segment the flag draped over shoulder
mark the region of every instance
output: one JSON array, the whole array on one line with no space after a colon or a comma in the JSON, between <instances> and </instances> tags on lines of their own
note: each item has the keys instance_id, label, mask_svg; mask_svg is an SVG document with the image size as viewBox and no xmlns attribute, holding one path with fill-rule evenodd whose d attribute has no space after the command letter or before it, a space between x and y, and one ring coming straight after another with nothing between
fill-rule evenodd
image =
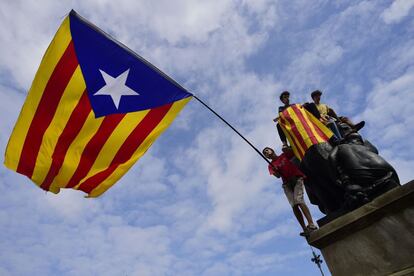
<instances>
[{"instance_id":1,"label":"flag draped over shoulder","mask_svg":"<svg viewBox=\"0 0 414 276\"><path fill-rule=\"evenodd\" d=\"M5 166L28 177L44 190L58 193L61 188L70 188L84 191L91 197L97 197L114 185L147 150L157 138L171 123L180 111L192 97L190 93L149 63L81 17L73 10L64 20L44 55L9 141L5 156Z\"/></svg>"},{"instance_id":2,"label":"flag draped over shoulder","mask_svg":"<svg viewBox=\"0 0 414 276\"><path fill-rule=\"evenodd\" d=\"M313 145L328 141L333 136L333 132L323 124L302 106L298 104L294 104L284 110L283 112L279 113L279 117L278 122L287 138L296 157L300 160L302 160L307 150Z\"/></svg>"}]
</instances>

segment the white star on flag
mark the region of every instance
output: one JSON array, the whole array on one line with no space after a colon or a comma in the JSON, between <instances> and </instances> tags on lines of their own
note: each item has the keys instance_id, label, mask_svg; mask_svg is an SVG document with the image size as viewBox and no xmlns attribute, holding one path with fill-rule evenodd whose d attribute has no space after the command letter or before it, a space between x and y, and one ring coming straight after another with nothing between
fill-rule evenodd
<instances>
[{"instance_id":1,"label":"white star on flag","mask_svg":"<svg viewBox=\"0 0 414 276\"><path fill-rule=\"evenodd\" d=\"M110 95L117 109L119 108L120 101L122 96L137 96L140 94L129 87L125 85L130 69L128 69L122 73L118 77L114 78L102 70L99 70L101 73L106 85L104 86L94 94L94 96L99 95Z\"/></svg>"}]
</instances>

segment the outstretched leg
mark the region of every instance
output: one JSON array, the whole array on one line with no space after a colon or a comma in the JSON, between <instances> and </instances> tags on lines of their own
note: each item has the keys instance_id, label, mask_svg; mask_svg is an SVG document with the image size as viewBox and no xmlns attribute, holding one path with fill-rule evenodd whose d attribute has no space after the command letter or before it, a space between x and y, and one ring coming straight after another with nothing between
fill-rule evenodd
<instances>
[{"instance_id":1,"label":"outstretched leg","mask_svg":"<svg viewBox=\"0 0 414 276\"><path fill-rule=\"evenodd\" d=\"M306 231L306 226L304 221L303 216L299 208L299 205L295 205L292 207L293 211L293 212L296 218L303 230L304 231Z\"/></svg>"},{"instance_id":2,"label":"outstretched leg","mask_svg":"<svg viewBox=\"0 0 414 276\"><path fill-rule=\"evenodd\" d=\"M309 226L315 226L311 215L309 210L306 204L302 203L300 204L299 205L299 206L303 213L307 221Z\"/></svg>"},{"instance_id":3,"label":"outstretched leg","mask_svg":"<svg viewBox=\"0 0 414 276\"><path fill-rule=\"evenodd\" d=\"M347 117L340 117L341 122L348 124L350 127L356 131L358 131L362 128L364 127L365 123L365 121L362 121L356 124L355 124Z\"/></svg>"}]
</instances>

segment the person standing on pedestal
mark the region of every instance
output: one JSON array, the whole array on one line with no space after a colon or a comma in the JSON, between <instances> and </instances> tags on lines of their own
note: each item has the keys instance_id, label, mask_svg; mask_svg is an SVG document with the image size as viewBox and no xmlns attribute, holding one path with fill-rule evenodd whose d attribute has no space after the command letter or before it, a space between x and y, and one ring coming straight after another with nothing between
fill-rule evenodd
<instances>
[{"instance_id":1,"label":"person standing on pedestal","mask_svg":"<svg viewBox=\"0 0 414 276\"><path fill-rule=\"evenodd\" d=\"M309 233L317 229L314 223L309 210L304 200L304 186L303 181L305 176L294 163L292 163L290 159L294 156L292 150L285 148L283 153L278 156L273 149L267 147L263 149L263 155L271 161L268 167L270 173L278 178L282 178L283 183L282 187L287 198L293 210L295 216L303 230L300 234L302 236L308 236ZM307 219L308 225L306 226L303 216Z\"/></svg>"}]
</instances>

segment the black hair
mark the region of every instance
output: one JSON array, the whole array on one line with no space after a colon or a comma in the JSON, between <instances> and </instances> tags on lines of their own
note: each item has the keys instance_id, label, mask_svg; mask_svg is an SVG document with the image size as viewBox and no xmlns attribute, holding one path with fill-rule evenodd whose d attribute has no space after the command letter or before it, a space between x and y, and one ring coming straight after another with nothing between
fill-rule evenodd
<instances>
[{"instance_id":1,"label":"black hair","mask_svg":"<svg viewBox=\"0 0 414 276\"><path fill-rule=\"evenodd\" d=\"M268 149L270 149L274 154L274 150L273 149L269 147L265 147L262 151L263 154L265 154L265 150Z\"/></svg>"},{"instance_id":2,"label":"black hair","mask_svg":"<svg viewBox=\"0 0 414 276\"><path fill-rule=\"evenodd\" d=\"M280 94L280 98L279 96L280 100L282 100L282 98L284 95L288 95L289 97L290 93L289 91L284 91Z\"/></svg>"},{"instance_id":3,"label":"black hair","mask_svg":"<svg viewBox=\"0 0 414 276\"><path fill-rule=\"evenodd\" d=\"M311 95L312 100L314 97L314 96L319 95L323 94L322 93L320 90L316 90L312 92Z\"/></svg>"}]
</instances>

